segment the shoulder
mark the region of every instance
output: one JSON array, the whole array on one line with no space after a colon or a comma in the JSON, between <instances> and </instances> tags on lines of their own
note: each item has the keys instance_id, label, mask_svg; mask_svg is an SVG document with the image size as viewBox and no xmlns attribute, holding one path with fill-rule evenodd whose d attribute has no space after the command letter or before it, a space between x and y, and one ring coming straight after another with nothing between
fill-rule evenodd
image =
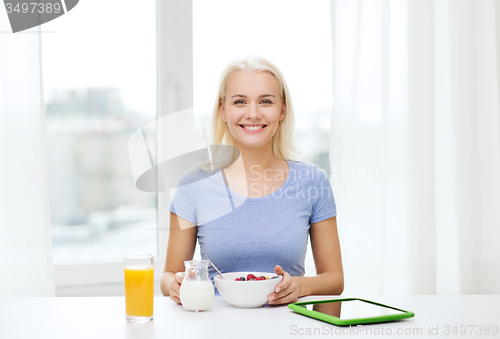
<instances>
[{"instance_id":1,"label":"shoulder","mask_svg":"<svg viewBox=\"0 0 500 339\"><path fill-rule=\"evenodd\" d=\"M175 188L171 190L172 198L172 203L176 205L175 210L179 209L182 212L186 212L188 206L195 207L198 200L198 195L200 191L206 191L199 184L208 182L205 179L212 176L212 172L202 169L196 165L188 168L182 173L179 170ZM192 221L192 218L188 219L184 219ZM169 174L173 176L175 174L171 173ZM174 211L173 212L180 215Z\"/></svg>"},{"instance_id":2,"label":"shoulder","mask_svg":"<svg viewBox=\"0 0 500 339\"><path fill-rule=\"evenodd\" d=\"M290 161L291 167L294 172L295 177L299 180L306 180L315 182L322 181L328 181L328 177L324 170L319 167L315 164L312 164L300 161Z\"/></svg>"},{"instance_id":3,"label":"shoulder","mask_svg":"<svg viewBox=\"0 0 500 339\"><path fill-rule=\"evenodd\" d=\"M192 166L183 172L177 182L177 187L185 186L191 184L196 183L213 175L214 173L208 170L202 168L198 166Z\"/></svg>"}]
</instances>

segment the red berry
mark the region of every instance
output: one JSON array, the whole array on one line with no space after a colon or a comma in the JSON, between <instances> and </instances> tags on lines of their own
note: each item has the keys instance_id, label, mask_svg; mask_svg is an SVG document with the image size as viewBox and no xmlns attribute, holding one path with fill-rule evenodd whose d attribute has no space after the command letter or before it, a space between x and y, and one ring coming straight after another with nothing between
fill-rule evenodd
<instances>
[{"instance_id":1,"label":"red berry","mask_svg":"<svg viewBox=\"0 0 500 339\"><path fill-rule=\"evenodd\" d=\"M240 278L236 278L235 281L241 281L241 279Z\"/></svg>"},{"instance_id":2,"label":"red berry","mask_svg":"<svg viewBox=\"0 0 500 339\"><path fill-rule=\"evenodd\" d=\"M258 277L254 280L265 280L265 278L263 277Z\"/></svg>"},{"instance_id":3,"label":"red berry","mask_svg":"<svg viewBox=\"0 0 500 339\"><path fill-rule=\"evenodd\" d=\"M251 274L248 274L247 276L247 280L254 279L256 278L255 275Z\"/></svg>"}]
</instances>

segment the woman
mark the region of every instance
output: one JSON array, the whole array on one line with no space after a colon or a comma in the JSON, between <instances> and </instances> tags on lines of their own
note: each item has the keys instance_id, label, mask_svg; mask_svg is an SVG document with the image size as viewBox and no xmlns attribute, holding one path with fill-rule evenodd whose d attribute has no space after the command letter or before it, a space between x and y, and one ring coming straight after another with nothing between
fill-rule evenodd
<instances>
[{"instance_id":1,"label":"woman","mask_svg":"<svg viewBox=\"0 0 500 339\"><path fill-rule=\"evenodd\" d=\"M326 174L316 166L293 160L296 152L293 140L294 119L291 98L285 81L280 71L270 62L262 58L248 58L231 62L224 70L220 80L218 97L212 118L212 141L214 145L231 145L239 149L239 157L233 163L211 171L210 176L203 175L203 166L188 173L181 179L171 204L170 231L165 267L161 280L162 293L180 304L179 292L184 274L184 261L193 259L196 242L198 237L202 258L206 254L222 272L249 271L273 272L284 277L267 299L270 305L288 304L303 296L324 294L337 295L342 293L344 284L340 248L336 224L336 209L332 191ZM317 274L312 277L304 277L304 262L309 235ZM217 273L210 267L210 279Z\"/></svg>"}]
</instances>

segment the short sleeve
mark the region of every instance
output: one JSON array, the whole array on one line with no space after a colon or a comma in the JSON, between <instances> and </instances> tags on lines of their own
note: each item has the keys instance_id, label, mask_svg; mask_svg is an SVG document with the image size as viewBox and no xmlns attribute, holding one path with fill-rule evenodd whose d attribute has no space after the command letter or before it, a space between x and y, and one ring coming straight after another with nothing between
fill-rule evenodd
<instances>
[{"instance_id":1,"label":"short sleeve","mask_svg":"<svg viewBox=\"0 0 500 339\"><path fill-rule=\"evenodd\" d=\"M180 179L174 192L170 206L170 211L180 217L192 223L197 224L197 200L199 180L201 179L197 170L191 170L183 175Z\"/></svg>"},{"instance_id":2,"label":"short sleeve","mask_svg":"<svg viewBox=\"0 0 500 339\"><path fill-rule=\"evenodd\" d=\"M327 176L325 172L315 165L314 177L313 184L316 189L317 195L312 207L312 214L310 220L310 224L316 223L330 218L336 216L336 206L331 186Z\"/></svg>"}]
</instances>

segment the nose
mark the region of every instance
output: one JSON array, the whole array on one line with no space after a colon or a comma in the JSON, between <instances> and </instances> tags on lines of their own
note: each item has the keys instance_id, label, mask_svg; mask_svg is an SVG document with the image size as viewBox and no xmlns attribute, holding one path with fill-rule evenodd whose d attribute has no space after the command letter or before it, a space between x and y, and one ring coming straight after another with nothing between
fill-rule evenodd
<instances>
[{"instance_id":1,"label":"nose","mask_svg":"<svg viewBox=\"0 0 500 339\"><path fill-rule=\"evenodd\" d=\"M261 118L261 114L257 103L254 103L250 105L246 113L246 118L250 120L258 120Z\"/></svg>"}]
</instances>

